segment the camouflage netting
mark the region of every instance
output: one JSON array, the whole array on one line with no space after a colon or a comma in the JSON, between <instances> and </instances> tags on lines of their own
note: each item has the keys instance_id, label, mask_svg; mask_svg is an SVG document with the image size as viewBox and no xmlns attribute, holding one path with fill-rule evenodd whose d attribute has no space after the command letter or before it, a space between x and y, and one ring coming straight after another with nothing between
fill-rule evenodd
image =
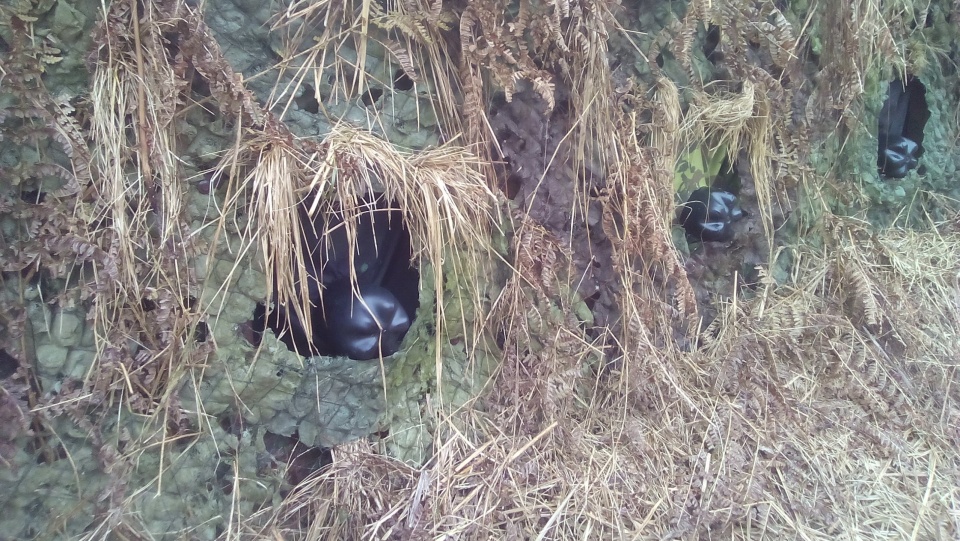
<instances>
[{"instance_id":1,"label":"camouflage netting","mask_svg":"<svg viewBox=\"0 0 960 541\"><path fill-rule=\"evenodd\" d=\"M165 0L157 2L22 0L0 6L0 307L0 538L323 538L960 539L960 337L956 303L960 286L960 151L960 3L944 0L927 3L722 1L518 2ZM262 322L296 269L294 210L303 200L323 215L367 192L381 192L402 205L420 275L418 314L399 351L381 362L296 354ZM877 172L878 121L890 82L908 76L923 82L926 119L920 166L896 181ZM697 242L674 222L675 208L701 185L732 192L745 212L728 243Z\"/></svg>"},{"instance_id":2,"label":"camouflage netting","mask_svg":"<svg viewBox=\"0 0 960 541\"><path fill-rule=\"evenodd\" d=\"M224 83L223 74L177 73L193 103L170 121L166 135L176 144L182 225L173 224L162 258L176 259L187 280L170 292L162 278L145 272L136 306L124 306L121 293L113 313L99 314L97 301L117 282L122 250L96 248L83 233L103 231L105 189L77 193L74 187L91 173L75 171L85 129L83 115L111 113L91 110L89 88L100 83L89 70L108 70L116 58L95 57L116 52L93 43L111 31L97 25L101 4L47 3L4 9L4 67L18 69L3 88L4 274L3 304L14 309L4 320L4 376L29 365L30 381L5 387L3 404L5 508L1 526L18 537L74 536L98 523L103 532L129 521L109 514L122 505L133 517L130 528L165 536L188 531L191 538L213 538L223 531L233 494L243 494L236 516L247 515L285 494L291 482L329 460L321 453L295 468L284 463L311 448L327 448L376 433L393 457L421 463L432 442L423 399L435 386L435 275L427 258L422 259L421 308L402 350L383 363L324 357L304 358L284 346L270 329L256 329L255 307L271 304L270 280L263 271L263 252L246 238L251 211L236 210L219 164L236 143L237 111L218 110L210 86ZM212 32L178 33L177 28L160 28L168 60L182 62L179 47L222 45L197 72L217 65L249 80L250 99L284 120L276 129L320 142L338 121L366 129L410 150L436 144L440 134L427 99L418 104L417 90L392 88L401 66L390 64L382 46L367 49L366 75L378 98L338 95L334 83L307 84L294 76L295 62L278 69L275 49L286 41L267 25L277 6L266 2L224 2L204 6ZM444 399L451 405L464 404L490 371L480 349L470 354L477 361L466 367L465 342L445 356ZM189 361L179 366L157 366L158 348L184 347ZM458 302L445 311L454 315L474 308L454 278L444 287ZM127 6L116 3L108 12L109 24L130 24ZM161 396L179 405L176 420L149 401ZM145 245L133 254L140 269L156 262ZM160 223L140 224L132 213L129 227L157 233ZM317 82L338 78L332 69L315 73ZM87 216L70 216L78 197ZM26 420L31 407L45 419L31 424ZM142 182L128 176L120 180L136 189ZM26 24L37 31L36 42L26 35ZM151 449L144 455L127 456L135 448ZM109 381L113 370L124 371L121 380ZM154 204L150 196L126 204ZM338 55L358 56L349 46ZM177 316L188 325L170 327ZM298 36L311 45L315 34ZM110 405L119 398L120 416Z\"/></svg>"}]
</instances>

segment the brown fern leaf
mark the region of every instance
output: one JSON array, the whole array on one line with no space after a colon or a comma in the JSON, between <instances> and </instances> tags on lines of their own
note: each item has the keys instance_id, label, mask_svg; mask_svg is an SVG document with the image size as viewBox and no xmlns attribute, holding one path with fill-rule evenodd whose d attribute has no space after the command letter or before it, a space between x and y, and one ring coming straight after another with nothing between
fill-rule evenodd
<instances>
[{"instance_id":1,"label":"brown fern leaf","mask_svg":"<svg viewBox=\"0 0 960 541\"><path fill-rule=\"evenodd\" d=\"M535 77L532 81L534 89L547 104L548 112L553 110L555 107L555 86L553 82L545 72L541 72L539 76Z\"/></svg>"},{"instance_id":2,"label":"brown fern leaf","mask_svg":"<svg viewBox=\"0 0 960 541\"><path fill-rule=\"evenodd\" d=\"M420 81L420 77L418 73L414 62L408 49L399 43L394 41L385 39L383 43L386 49L390 52L393 57L400 65L406 75L415 83Z\"/></svg>"},{"instance_id":3,"label":"brown fern leaf","mask_svg":"<svg viewBox=\"0 0 960 541\"><path fill-rule=\"evenodd\" d=\"M872 327L876 327L880 325L882 321L882 309L877 299L878 289L876 285L870 277L862 268L858 263L847 264L844 275L846 280L853 286L853 290L855 294L853 298L855 303L862 311L865 322Z\"/></svg>"},{"instance_id":4,"label":"brown fern leaf","mask_svg":"<svg viewBox=\"0 0 960 541\"><path fill-rule=\"evenodd\" d=\"M693 83L697 80L691 58L691 52L696 36L697 30L704 18L705 7L703 6L702 1L695 1L690 4L686 13L680 22L678 32L673 41L672 50L677 60L684 69L688 76L691 83Z\"/></svg>"},{"instance_id":5,"label":"brown fern leaf","mask_svg":"<svg viewBox=\"0 0 960 541\"><path fill-rule=\"evenodd\" d=\"M767 37L771 42L771 56L778 67L782 68L786 68L791 61L797 58L794 52L794 47L797 42L793 27L779 9L774 8L774 22L771 26L773 27Z\"/></svg>"},{"instance_id":6,"label":"brown fern leaf","mask_svg":"<svg viewBox=\"0 0 960 541\"><path fill-rule=\"evenodd\" d=\"M569 0L559 0L554 6L551 16L549 19L550 31L552 35L554 43L564 53L569 52L569 49L564 38L561 26L562 18L569 16ZM563 13L563 7L566 7L566 13Z\"/></svg>"}]
</instances>

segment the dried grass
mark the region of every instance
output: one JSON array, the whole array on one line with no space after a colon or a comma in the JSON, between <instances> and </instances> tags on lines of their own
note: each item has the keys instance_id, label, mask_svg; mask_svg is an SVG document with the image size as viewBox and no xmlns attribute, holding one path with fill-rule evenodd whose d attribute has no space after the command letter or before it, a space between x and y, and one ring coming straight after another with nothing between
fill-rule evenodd
<instances>
[{"instance_id":1,"label":"dried grass","mask_svg":"<svg viewBox=\"0 0 960 541\"><path fill-rule=\"evenodd\" d=\"M569 380L562 357L540 359L535 377L505 368L489 411L461 411L437 443L435 457L421 469L399 465L368 450L344 449L335 464L287 500L273 524L285 536L299 537L303 524L285 527L283 522L311 509L308 531L354 538L657 538L724 538L881 539L895 538L950 539L957 531L957 408L955 315L897 322L899 351L859 322L860 312L844 302L844 288L832 283L832 261L810 249L797 273L799 286L724 305L714 337L697 353L650 345L643 329L631 329L630 353L615 371L575 381L564 403L536 399L541 395L510 392L519 377L547 389L555 376ZM909 295L909 308L946 316L956 298L956 270L917 273L927 256L955 255L958 238L916 233L888 232L880 237L875 250L848 244L847 251L870 269L881 265L887 248L922 239L924 251L898 252L898 262L874 278L877 290L888 296L915 288L952 295Z\"/></svg>"},{"instance_id":2,"label":"dried grass","mask_svg":"<svg viewBox=\"0 0 960 541\"><path fill-rule=\"evenodd\" d=\"M646 253L645 261L669 262L673 252L660 249L670 218L669 175L660 175L686 144L746 150L755 179L767 238L773 251L774 157L782 168L798 159L775 113L768 87L746 83L741 94L725 99L707 95L672 132L669 111L655 121L651 140L659 152L651 158L629 134L614 142L623 161L609 161L612 211L607 235L617 243L624 290L624 333L617 338L623 357L605 370L596 370L594 344L554 309L569 302L555 284L568 256L548 233L517 217L513 277L496 307L508 332L504 366L482 408L438 415L443 420L432 460L417 470L387 464L368 450L334 465L288 504L301 510L310 502L319 502L314 524L338 524L337 534L353 538L579 539L584 538L671 539L675 538L950 539L958 535L956 333L957 239L936 233L887 231L873 237L861 224L827 215L829 247L801 244L791 286L778 286L764 274L757 296L722 302L717 320L699 336L704 348L688 352L661 338L674 330L673 313L648 272L633 271L631 255ZM349 479L397 483L397 471L404 480L388 500L343 499L342 517L368 517L356 524L331 519L331 492L344 486L344 468L350 468ZM655 101L669 105L668 81ZM611 133L620 133L608 119L599 121ZM369 494L370 485L354 486L355 494ZM639 173L639 163L658 164ZM672 275L684 284L682 269Z\"/></svg>"},{"instance_id":3,"label":"dried grass","mask_svg":"<svg viewBox=\"0 0 960 541\"><path fill-rule=\"evenodd\" d=\"M599 42L606 30L593 29L578 58L587 69L577 88L577 160L601 156L608 178L604 223L621 285L622 332L612 337L620 352L609 365L573 313L569 255L560 242L521 213L515 214L511 278L487 319L457 322L475 336L496 327L505 334L503 365L481 400L455 412L438 403L431 412L438 426L432 458L417 468L379 454L365 441L335 448L333 464L301 484L280 504L250 516L234 516L223 538L358 539L693 539L956 539L960 531L960 397L957 385L960 238L954 233L874 231L855 221L823 213L824 244L799 242L792 285L777 285L765 274L755 294L717 302L719 315L711 326L698 334L686 327L696 313L696 300L669 236L672 213L672 163L685 145L722 146L748 155L772 253L773 158L790 167L776 104L776 82L754 76L738 96L701 95L682 123L676 89L664 79L653 99L669 106L651 126L640 127L636 115L615 116L596 103L612 93ZM489 247L493 199L475 154L453 145L407 154L361 130L339 125L319 143L296 141L268 114L254 109L239 83L224 75L215 92L239 120L237 146L223 158L216 174L226 180L227 203L216 226L223 230L242 204L250 210L239 255L254 249L277 278L281 302L297 294L290 276L305 280L299 244L275 241L298 238L297 205L306 198L313 213L356 212L361 196L375 190L400 203L414 240L416 260L442 285L446 271L468 279ZM111 219L120 271L117 293L102 310L156 293L162 304L184 289L179 276L160 276L145 284L140 267L169 268L163 246L177 236L179 186L166 133L169 125L159 68L141 24L136 57L109 54L94 79L92 128L103 215ZM368 1L332 12L333 3L293 4L353 33L361 60L373 9ZM119 330L111 313L100 312L101 345L117 347ZM423 65L443 64L429 39L408 29L406 39L419 42ZM450 87L435 85L450 126L458 126ZM177 359L175 343L152 345L153 361ZM160 402L154 412L178 409L164 388L145 393ZM442 325L454 323L438 312L436 372L443 370ZM432 71L435 83L481 65L477 57L471 65ZM311 51L314 66L328 66L332 39ZM362 60L353 79L343 78L345 93L364 87ZM120 536L140 528L115 517L105 524ZM137 111L133 138L125 133L127 111ZM700 346L682 347L674 338L679 331ZM556 1L550 7L567 18L570 4ZM878 5L858 3L873 22ZM120 381L125 364L107 370ZM596 135L602 151L583 140ZM478 131L477 118L462 124ZM840 7L844 21L858 20ZM187 322L198 316L182 307ZM696 13L717 15L702 5Z\"/></svg>"}]
</instances>

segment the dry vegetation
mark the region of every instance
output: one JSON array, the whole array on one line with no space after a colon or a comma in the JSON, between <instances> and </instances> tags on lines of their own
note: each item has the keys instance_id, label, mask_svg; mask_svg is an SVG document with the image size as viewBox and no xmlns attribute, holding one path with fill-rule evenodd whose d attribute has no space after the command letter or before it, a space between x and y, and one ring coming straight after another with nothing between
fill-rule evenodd
<instances>
[{"instance_id":1,"label":"dry vegetation","mask_svg":"<svg viewBox=\"0 0 960 541\"><path fill-rule=\"evenodd\" d=\"M614 2L526 2L513 12L495 0L468 3L295 1L274 22L278 31L298 20L324 20L328 36L305 48L291 35L290 50L305 50L295 78L307 81L332 68L346 97L363 89L364 65L347 65L338 47L362 51L375 34L414 81L428 80L447 143L438 149L408 153L355 128L340 125L319 142L296 138L243 87L194 8L172 0L145 4L143 17L131 17L126 2L113 2L100 25L88 129L54 101L32 103L36 118L53 133L73 162L71 192L56 199L51 216L73 216L54 231L36 233L38 255L5 262L7 271L74 258L91 263L100 355L83 387L56 397L56 404L28 403L50 415L123 401L176 438L190 416L171 392L188 367L202 363L215 347L188 339L199 322L218 307L189 304L208 288L180 263L201 250L261 254L285 296L293 296L298 245L274 240L294 237L297 202L310 195L313 212L355 208L358 198L374 188L401 202L412 230L418 259L442 284L446 273L474 281L496 223L511 234L508 284L477 321L447 321L437 313L437 367L443 367L443 325L461 325L472 336L503 331L502 365L477 402L458 409L433 404L437 432L432 457L420 467L392 460L366 441L336 447L333 464L300 483L280 504L231 520L225 539L960 539L960 217L922 230L877 229L856 217L834 215L826 201L856 189L841 174L815 175L809 161L812 141L860 117L864 78L892 54L896 71L925 68L901 49L912 30L886 26L898 12L914 11L910 2L823 2L812 9L803 27L793 27L771 2L692 2L685 15L655 38L689 71L690 106L682 109L677 84L659 71L655 51L641 51L656 82L650 88L612 73L607 60L609 40L633 41ZM597 195L572 182L581 220L593 196L603 209L598 232L609 244L609 258L597 262L614 270L617 322L594 330L576 313L577 248L530 216L523 204L494 203L496 141L485 115L493 87L518 92L524 83L553 111L562 88L573 119L565 136L572 171L601 171L605 181ZM769 262L785 251L793 255L790 281L778 284L764 266L753 290L712 292L716 318L704 328L694 286L670 235L674 206L673 168L684 149L701 145L728 148L748 164ZM214 106L235 122L236 142L213 173L228 203L210 227L223 229L244 208L243 246L226 246L221 234L203 246L183 222L183 185L172 142L175 119L193 105L182 99L194 73L208 82ZM697 31L709 22L720 26L731 79L743 84L734 92L698 83L689 58ZM814 23L823 31L822 84L812 91L804 82L806 32ZM792 242L776 239L777 219L807 197L808 209ZM78 414L108 472L126 461ZM111 527L124 538L149 538L116 513L85 538L102 538ZM153 299L161 310L145 310L141 299ZM142 346L133 355L127 346L133 335ZM164 44L177 34L175 54ZM479 286L471 302L484 304Z\"/></svg>"}]
</instances>

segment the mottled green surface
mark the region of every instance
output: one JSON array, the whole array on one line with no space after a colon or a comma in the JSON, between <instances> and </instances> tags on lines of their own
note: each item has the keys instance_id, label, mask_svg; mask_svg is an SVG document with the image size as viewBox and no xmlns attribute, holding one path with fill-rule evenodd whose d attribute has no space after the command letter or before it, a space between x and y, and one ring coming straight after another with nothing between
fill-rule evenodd
<instances>
[{"instance_id":1,"label":"mottled green surface","mask_svg":"<svg viewBox=\"0 0 960 541\"><path fill-rule=\"evenodd\" d=\"M0 471L0 537L29 538L76 537L92 526L150 532L158 538L214 539L234 517L247 516L279 499L283 478L264 441L265 434L296 435L308 446L331 446L375 433L388 455L419 465L429 456L434 433L429 408L454 407L471 401L497 365L496 347L488 335L470 343L470 330L480 311L466 287L473 278L446 268L445 283L435 285L433 269L424 267L420 312L400 351L384 362L360 363L342 358L304 358L287 350L268 329L258 350L246 340L241 329L251 318L257 303L268 301L269 283L259 264L262 254L241 245L238 226L227 220L213 256L203 255L188 263L203 286L198 298L217 351L201 366L190 366L172 393L185 413L189 436L162 443L169 419L134 414L120 402L98 405L80 417L98 421L95 432L63 412L45 411L54 458L36 453L32 436L18 433ZM242 75L247 86L300 137L321 139L340 119L371 130L403 148L422 149L438 142L437 123L423 83L406 92L391 89L396 66L375 39L368 41L365 88L384 91L374 106L362 102L361 95L344 95L326 72L296 75L300 60L293 59L282 72L273 66L285 58L284 30L271 33L268 22L276 6L268 1L212 0L204 3L207 21L233 68ZM876 120L892 73L867 73L862 123L850 132L831 134L810 150L810 166L822 176L840 171L841 188L863 186L869 198L869 217L880 225L927 212L925 190L959 197L955 74L945 75L940 62L918 74L926 86L931 117L926 128L922 175L915 171L899 182L879 178L876 166ZM5 274L0 296L2 306L23 308L27 312L38 389L45 393L59 392L86 380L98 353L89 305L71 293L75 285L65 280L23 280ZM15 8L36 19L36 39L50 48L51 62L45 66L43 85L55 98L85 98L91 78L84 65L92 48L91 27L102 14L100 1L14 2ZM177 121L177 145L183 178L196 182L236 140L236 130L220 114L194 106ZM0 139L0 196L16 198L22 190L53 191L64 186L61 176L26 174L40 165L70 166L60 147L49 140L35 145L15 144L5 132ZM685 11L685 2L659 2L644 12L636 39L643 51L662 50L663 73L685 90L690 78L666 46L654 47L657 32ZM186 188L184 224L205 241L212 241L224 190L203 194L192 183ZM612 42L611 57L629 68L629 76L653 86L650 64L638 56L632 44ZM932 28L922 30L931 45L948 49L957 35L956 25L935 9ZM480 272L483 303L493 300L505 277L497 273ZM5 239L16 239L27 222L2 213L0 228ZM717 74L700 53L691 58L695 76L709 81ZM815 18L807 29L813 54L823 52L820 22ZM437 330L435 293L443 288L447 327ZM770 272L782 283L791 264L786 251ZM791 3L795 27L802 26L809 3ZM862 210L839 198L826 203L839 214ZM301 43L309 46L320 28L306 28ZM12 98L0 87L0 108L12 107ZM691 254L682 233L676 240L685 258ZM355 62L357 53L347 46L340 57ZM796 222L790 221L780 234L795 234ZM588 321L590 311L577 304L581 320ZM9 43L11 32L0 24L0 36ZM707 270L704 284L718 284Z\"/></svg>"},{"instance_id":2,"label":"mottled green surface","mask_svg":"<svg viewBox=\"0 0 960 541\"><path fill-rule=\"evenodd\" d=\"M426 396L437 391L433 269L424 268L421 308L402 350L383 362L358 362L343 358L303 358L289 350L267 329L259 349L250 344L240 329L251 320L256 304L268 301L268 280L259 267L262 255L255 250L239 249L241 221L226 220L215 256L202 255L190 263L201 286L196 305L206 308L205 322L217 352L203 365L189 368L174 391L194 436L162 443L165 418L135 415L120 403L88 414L102 442L91 442L90 426L80 427L70 416L50 411L48 428L63 456L50 461L39 460L26 433L11 442L15 451L0 472L0 530L18 538L74 537L97 523L103 528L147 531L160 538L215 539L233 516L249 516L264 505L279 502L282 474L264 443L264 434L296 435L307 446L331 446L386 430L383 448L393 456L419 464L428 456L432 440L430 423L426 423ZM427 90L423 84L403 93L390 88L396 69L381 46L371 40L366 61L368 87L385 90L375 104L380 118L356 96L338 95L326 76L316 95L312 86L297 85L293 71L265 70L277 64L284 40L264 24L276 6L268 2L206 2L206 18L234 69L243 74L248 87L299 136L321 139L338 119L369 129L404 148L421 149L437 142L436 120L427 101L416 95ZM63 304L52 297L71 291L69 284L6 279L0 294L5 305L23 305L30 321L28 332L36 353L34 368L40 390L53 393L76 388L88 379L98 354L88 303ZM183 221L205 242L212 242L224 200L222 188L203 194L195 185L235 141L235 128L215 109L194 106L177 119L177 149L186 185ZM84 63L92 47L91 30L101 14L101 3L49 1L24 7L23 14L35 17L36 36L63 51L46 69L42 83L54 97L85 98L91 76ZM0 138L3 196L17 197L20 190L52 191L64 187L61 177L17 174L43 164L71 165L58 144L18 145ZM445 405L462 404L486 379L496 358L477 350L468 355L460 345L443 358ZM462 283L448 279L449 312L459 314ZM0 225L7 240L19 237L24 226L4 213ZM307 111L314 96L324 102L318 113ZM0 107L14 106L10 96L0 91ZM120 460L100 456L119 452ZM0 37L11 37L0 24ZM464 369L470 356L473 368Z\"/></svg>"},{"instance_id":3,"label":"mottled green surface","mask_svg":"<svg viewBox=\"0 0 960 541\"><path fill-rule=\"evenodd\" d=\"M349 82L336 79L330 65L335 59L344 65L357 66L360 61L348 38L336 52L328 51L325 69L317 70L317 64L305 62L306 55L292 54L312 47L323 30L322 21L312 20L307 24L293 24L270 31L271 23L275 21L276 6L268 2L253 2L241 0L211 0L205 3L205 18L232 67L244 75L246 84L270 110L281 116L288 127L301 137L322 138L336 122L345 122L368 129L402 148L422 149L438 142L437 118L428 99L430 89L423 80L408 91L393 89L394 77L400 67L379 42L376 27L370 27L371 38L366 41L366 56L363 63L365 85L357 92L343 93ZM382 92L378 99L366 104L362 99L366 92ZM353 70L349 69L343 75L352 76Z\"/></svg>"}]
</instances>

